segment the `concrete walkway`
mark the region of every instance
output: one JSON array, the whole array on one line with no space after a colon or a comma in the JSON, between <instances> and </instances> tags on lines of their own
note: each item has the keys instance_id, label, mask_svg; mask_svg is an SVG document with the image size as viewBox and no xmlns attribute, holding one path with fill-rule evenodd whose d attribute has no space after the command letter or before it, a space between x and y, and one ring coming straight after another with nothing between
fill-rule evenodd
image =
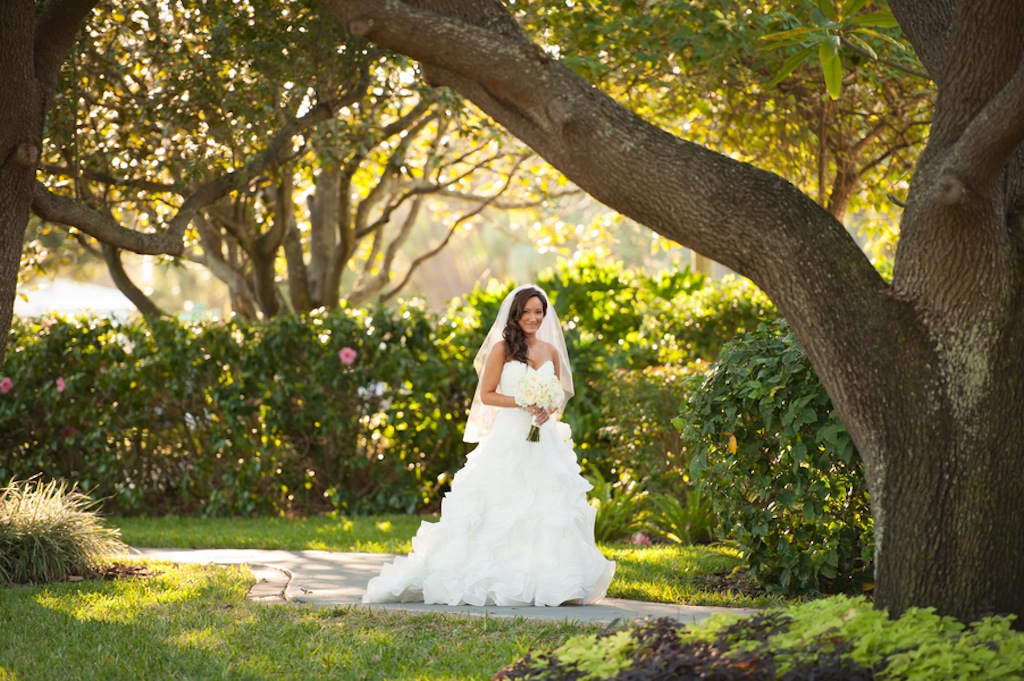
<instances>
[{"instance_id":1,"label":"concrete walkway","mask_svg":"<svg viewBox=\"0 0 1024 681\"><path fill-rule=\"evenodd\" d=\"M320 606L351 606L414 612L438 611L461 614L527 618L554 621L574 621L607 624L647 617L670 617L684 623L698 623L719 612L752 613L756 610L654 603L608 598L588 606L535 607L461 606L431 605L413 603L362 605L361 599L368 581L378 574L382 565L395 559L391 554L341 553L313 550L296 551L237 549L162 549L132 548L129 554L155 560L185 563L246 564L258 582L249 592L248 599L268 603L300 602Z\"/></svg>"}]
</instances>

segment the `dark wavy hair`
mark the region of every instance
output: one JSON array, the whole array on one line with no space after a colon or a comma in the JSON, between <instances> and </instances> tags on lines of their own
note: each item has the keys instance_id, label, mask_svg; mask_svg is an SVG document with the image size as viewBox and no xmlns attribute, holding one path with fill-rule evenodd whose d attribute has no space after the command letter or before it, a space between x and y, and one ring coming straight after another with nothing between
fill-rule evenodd
<instances>
[{"instance_id":1,"label":"dark wavy hair","mask_svg":"<svg viewBox=\"0 0 1024 681\"><path fill-rule=\"evenodd\" d=\"M508 319L502 334L505 344L505 361L513 360L528 363L528 348L526 344L526 336L519 324L519 320L523 314L527 302L535 296L541 300L543 313L546 317L548 309L548 301L542 292L538 288L530 287L518 292L513 299L510 309Z\"/></svg>"}]
</instances>

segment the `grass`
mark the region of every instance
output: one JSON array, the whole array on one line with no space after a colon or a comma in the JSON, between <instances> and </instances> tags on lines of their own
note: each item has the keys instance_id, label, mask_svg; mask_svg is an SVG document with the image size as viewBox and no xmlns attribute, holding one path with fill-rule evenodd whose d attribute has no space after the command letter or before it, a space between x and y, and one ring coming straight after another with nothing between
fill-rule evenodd
<instances>
[{"instance_id":1,"label":"grass","mask_svg":"<svg viewBox=\"0 0 1024 681\"><path fill-rule=\"evenodd\" d=\"M700 578L728 573L743 564L736 549L714 546L683 546L666 544L647 547L620 545L601 545L601 551L610 559L617 563L616 574L608 593L611 597L653 602L725 607L760 608L791 602L781 596L745 595L727 587L711 588L700 583ZM719 583L724 580L706 580Z\"/></svg>"},{"instance_id":2,"label":"grass","mask_svg":"<svg viewBox=\"0 0 1024 681\"><path fill-rule=\"evenodd\" d=\"M411 549L411 539L422 520L436 520L436 517L422 517L403 515L352 517L324 515L301 519L276 517L266 518L219 518L209 519L171 516L150 518L121 517L107 520L107 524L120 527L123 541L133 546L157 548L239 548L298 550L322 550L344 552L390 553L408 553Z\"/></svg>"},{"instance_id":3,"label":"grass","mask_svg":"<svg viewBox=\"0 0 1024 681\"><path fill-rule=\"evenodd\" d=\"M326 609L300 605L262 606L243 599L253 580L245 568L177 565L149 562L157 577L0 588L0 679L30 680L72 678L81 681L124 679L311 679L326 678L399 680L486 679L533 648L552 649L571 635L597 632L595 626L455 616L443 614L408 615L355 608Z\"/></svg>"},{"instance_id":4,"label":"grass","mask_svg":"<svg viewBox=\"0 0 1024 681\"><path fill-rule=\"evenodd\" d=\"M422 520L437 520L433 517L393 516L349 517L319 516L306 519L282 518L234 519L165 518L115 518L107 522L120 527L123 539L130 545L158 548L254 548L296 550L315 549L346 552L405 553L410 551L410 540ZM741 564L739 553L726 547L662 545L647 547L603 543L600 547L607 557L617 562L616 576L609 590L609 596L643 601L736 607L760 607L785 602L782 598L759 596L753 597L719 589L700 587L698 577L729 572Z\"/></svg>"}]
</instances>

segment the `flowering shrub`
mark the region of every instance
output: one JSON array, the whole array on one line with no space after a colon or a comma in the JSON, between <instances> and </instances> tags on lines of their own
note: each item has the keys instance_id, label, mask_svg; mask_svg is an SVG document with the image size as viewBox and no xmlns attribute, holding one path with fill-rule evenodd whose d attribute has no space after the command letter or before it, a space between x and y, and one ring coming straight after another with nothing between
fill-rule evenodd
<instances>
[{"instance_id":1,"label":"flowering shrub","mask_svg":"<svg viewBox=\"0 0 1024 681\"><path fill-rule=\"evenodd\" d=\"M266 323L185 324L173 321L123 323L94 319L21 322L13 327L5 369L13 385L0 402L0 478L35 474L75 480L120 511L203 513L208 515L315 511L337 508L349 511L411 511L432 500L439 491L437 472L456 468L465 451L458 428L473 372L455 345L439 341L435 321L424 311L409 306L394 313L357 311L278 318Z\"/></svg>"}]
</instances>

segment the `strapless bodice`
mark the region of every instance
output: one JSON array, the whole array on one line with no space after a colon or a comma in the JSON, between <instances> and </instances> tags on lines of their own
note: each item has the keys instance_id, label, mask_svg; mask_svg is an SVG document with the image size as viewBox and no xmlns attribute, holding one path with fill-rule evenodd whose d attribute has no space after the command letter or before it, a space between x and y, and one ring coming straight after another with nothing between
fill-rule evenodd
<instances>
[{"instance_id":1,"label":"strapless bodice","mask_svg":"<svg viewBox=\"0 0 1024 681\"><path fill-rule=\"evenodd\" d=\"M501 394L510 396L514 395L516 387L521 379L531 372L554 374L554 365L551 360L547 360L535 369L528 364L523 362L514 360L505 363L502 369L502 373L499 381L498 390Z\"/></svg>"}]
</instances>

